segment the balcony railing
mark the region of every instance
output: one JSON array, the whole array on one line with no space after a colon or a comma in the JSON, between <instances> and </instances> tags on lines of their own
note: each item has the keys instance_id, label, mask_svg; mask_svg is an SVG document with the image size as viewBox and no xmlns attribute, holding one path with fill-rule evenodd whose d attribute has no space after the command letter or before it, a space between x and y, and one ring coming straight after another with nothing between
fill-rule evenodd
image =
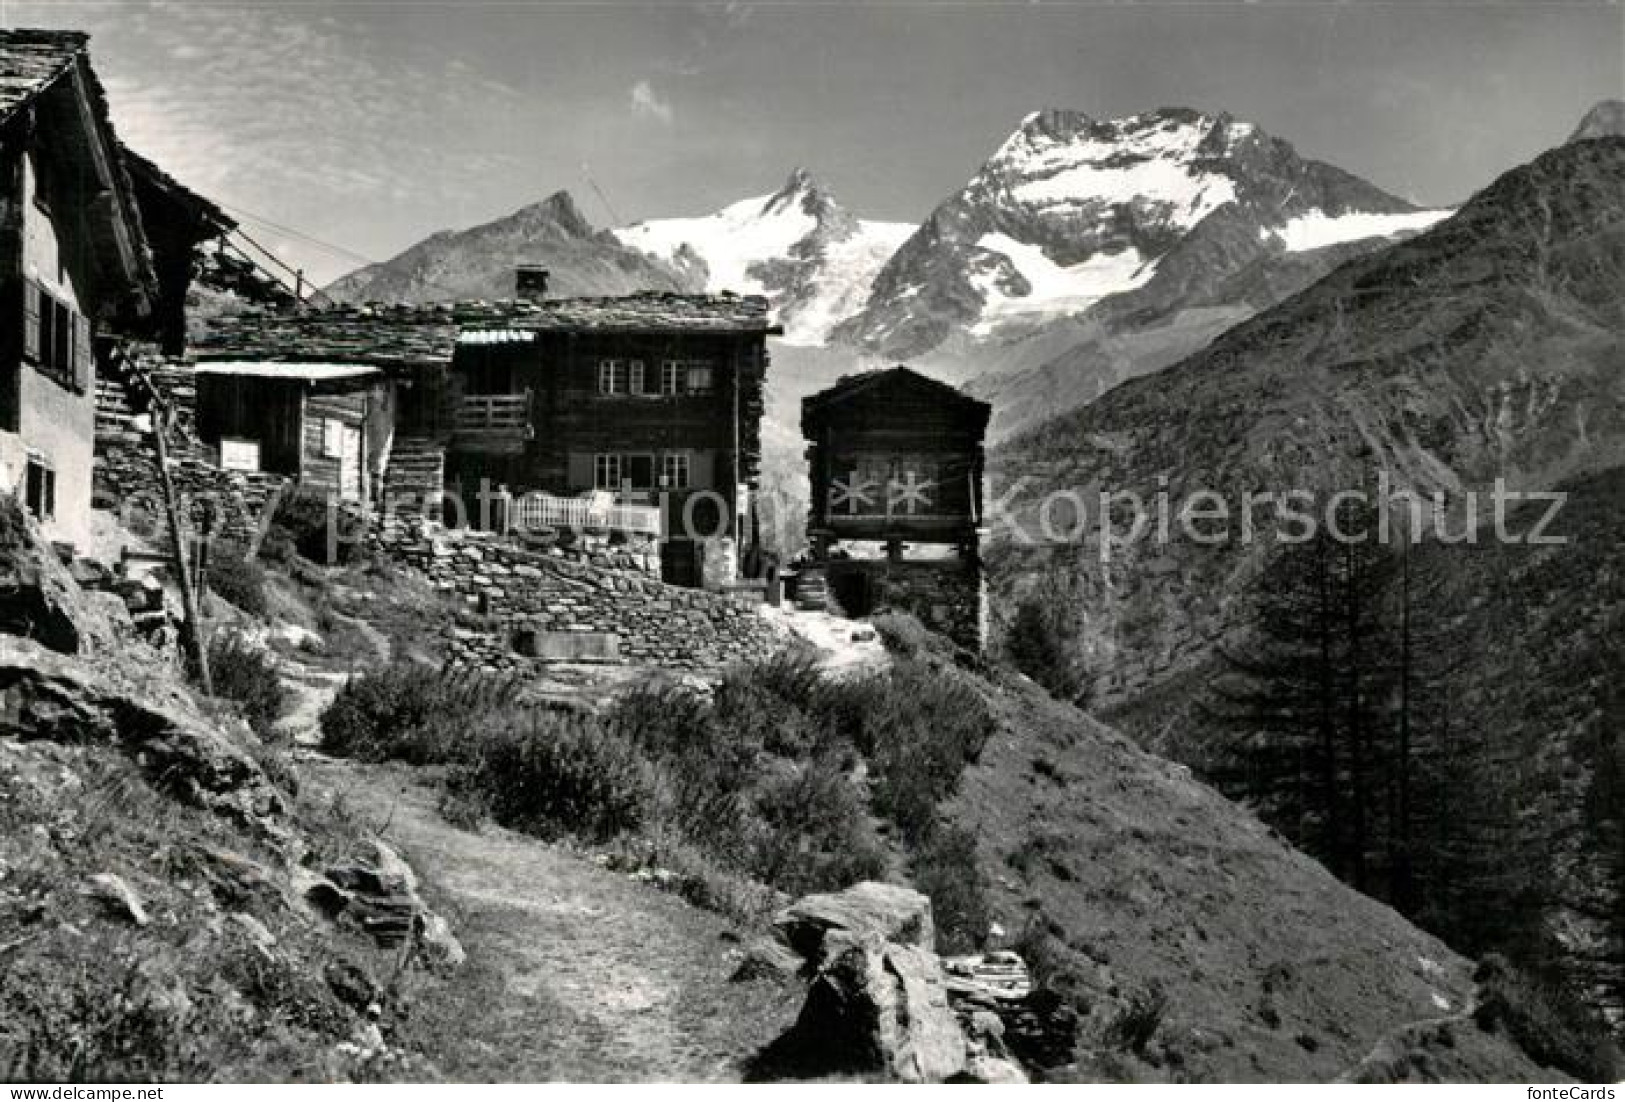
<instances>
[{"instance_id":1,"label":"balcony railing","mask_svg":"<svg viewBox=\"0 0 1625 1102\"><path fill-rule=\"evenodd\" d=\"M459 446L477 448L493 448L504 451L520 449L531 434L530 415L530 398L529 394L505 395L465 395L457 405L454 428Z\"/></svg>"},{"instance_id":2,"label":"balcony railing","mask_svg":"<svg viewBox=\"0 0 1625 1102\"><path fill-rule=\"evenodd\" d=\"M548 527L581 530L604 530L656 536L661 535L661 510L659 506L617 503L598 495L572 498L558 497L538 492L533 492L513 497L512 509L513 527L523 530Z\"/></svg>"}]
</instances>

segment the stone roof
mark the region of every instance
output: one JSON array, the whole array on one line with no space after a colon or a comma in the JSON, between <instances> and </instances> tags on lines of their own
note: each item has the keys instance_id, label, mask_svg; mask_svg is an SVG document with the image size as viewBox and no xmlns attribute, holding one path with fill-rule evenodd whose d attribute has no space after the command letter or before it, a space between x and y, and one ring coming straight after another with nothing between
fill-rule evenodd
<instances>
[{"instance_id":1,"label":"stone roof","mask_svg":"<svg viewBox=\"0 0 1625 1102\"><path fill-rule=\"evenodd\" d=\"M615 297L546 299L534 305L530 311L513 314L501 323L510 328L535 331L582 332L588 331L649 333L678 331L779 334L783 329L769 320L769 304L765 297L730 294L686 294L650 291Z\"/></svg>"},{"instance_id":2,"label":"stone roof","mask_svg":"<svg viewBox=\"0 0 1625 1102\"><path fill-rule=\"evenodd\" d=\"M81 32L22 29L0 29L0 123L38 95L74 64L86 48L89 36Z\"/></svg>"},{"instance_id":3,"label":"stone roof","mask_svg":"<svg viewBox=\"0 0 1625 1102\"><path fill-rule=\"evenodd\" d=\"M494 311L469 308L461 311L451 306L363 306L342 306L295 313L250 312L208 319L191 349L198 361L217 360L305 362L401 367L451 363L460 324L474 317L497 316Z\"/></svg>"},{"instance_id":4,"label":"stone roof","mask_svg":"<svg viewBox=\"0 0 1625 1102\"><path fill-rule=\"evenodd\" d=\"M598 298L562 298L536 303L514 300L451 303L340 305L294 313L247 312L208 320L192 351L198 361L223 360L348 363L390 367L451 363L460 332L476 333L491 330L649 332L681 331L779 333L781 329L769 321L767 299L757 296L699 295L647 292L627 296Z\"/></svg>"}]
</instances>

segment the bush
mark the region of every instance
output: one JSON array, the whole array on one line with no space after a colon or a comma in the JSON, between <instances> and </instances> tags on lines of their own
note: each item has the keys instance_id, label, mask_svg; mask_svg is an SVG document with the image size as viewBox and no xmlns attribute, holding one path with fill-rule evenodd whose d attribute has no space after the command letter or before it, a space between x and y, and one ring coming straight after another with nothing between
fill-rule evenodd
<instances>
[{"instance_id":1,"label":"bush","mask_svg":"<svg viewBox=\"0 0 1625 1102\"><path fill-rule=\"evenodd\" d=\"M275 725L281 717L287 697L273 658L265 651L250 644L237 634L229 632L216 632L208 644L208 660L214 697L237 703L252 729L264 740L273 738Z\"/></svg>"},{"instance_id":2,"label":"bush","mask_svg":"<svg viewBox=\"0 0 1625 1102\"><path fill-rule=\"evenodd\" d=\"M916 887L930 898L935 919L939 952L968 953L981 949L990 926L990 909L987 901L986 882L977 859L977 839L972 832L957 824L937 831L916 855L912 864L912 878Z\"/></svg>"},{"instance_id":3,"label":"bush","mask_svg":"<svg viewBox=\"0 0 1625 1102\"><path fill-rule=\"evenodd\" d=\"M211 547L205 574L207 588L243 612L257 618L266 618L269 608L266 593L266 574L262 566L247 554L243 548L234 545L222 544Z\"/></svg>"},{"instance_id":4,"label":"bush","mask_svg":"<svg viewBox=\"0 0 1625 1102\"><path fill-rule=\"evenodd\" d=\"M364 523L356 514L336 506L329 494L308 488L291 487L278 496L263 546L266 556L286 561L297 555L316 563L349 563L362 558Z\"/></svg>"},{"instance_id":5,"label":"bush","mask_svg":"<svg viewBox=\"0 0 1625 1102\"><path fill-rule=\"evenodd\" d=\"M964 766L977 761L996 724L984 701L966 682L918 660L898 660L891 671L871 677L862 691L863 708L846 710L856 724L855 743L869 759L876 810L897 825L911 845L925 842L935 828L937 806L956 791Z\"/></svg>"},{"instance_id":6,"label":"bush","mask_svg":"<svg viewBox=\"0 0 1625 1102\"><path fill-rule=\"evenodd\" d=\"M647 763L633 743L583 716L538 710L492 714L467 734L478 755L467 780L481 793L492 817L501 824L549 839L571 834L599 843L644 826L652 806L653 786Z\"/></svg>"},{"instance_id":7,"label":"bush","mask_svg":"<svg viewBox=\"0 0 1625 1102\"><path fill-rule=\"evenodd\" d=\"M769 779L761 786L756 805L762 829L751 871L764 882L792 894L835 890L885 875L886 857L870 825L862 797L852 781L829 761L820 759L801 769Z\"/></svg>"},{"instance_id":8,"label":"bush","mask_svg":"<svg viewBox=\"0 0 1625 1102\"><path fill-rule=\"evenodd\" d=\"M905 657L913 658L929 652L934 646L941 646L944 641L932 638L932 633L912 615L899 612L888 612L872 616L871 622L889 652Z\"/></svg>"},{"instance_id":9,"label":"bush","mask_svg":"<svg viewBox=\"0 0 1625 1102\"><path fill-rule=\"evenodd\" d=\"M509 707L515 689L511 679L491 675L431 669L416 663L401 662L349 679L322 714L323 752L364 761L401 760L415 765L469 761L474 753L470 732L475 720Z\"/></svg>"}]
</instances>

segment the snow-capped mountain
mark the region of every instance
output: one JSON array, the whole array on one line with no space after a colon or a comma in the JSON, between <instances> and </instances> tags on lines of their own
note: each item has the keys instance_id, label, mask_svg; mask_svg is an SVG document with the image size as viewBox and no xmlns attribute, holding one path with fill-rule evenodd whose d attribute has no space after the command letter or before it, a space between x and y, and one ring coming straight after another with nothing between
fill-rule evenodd
<instances>
[{"instance_id":1,"label":"snow-capped mountain","mask_svg":"<svg viewBox=\"0 0 1625 1102\"><path fill-rule=\"evenodd\" d=\"M649 220L613 231L618 241L682 268L702 267L706 290L764 294L770 298L790 344L822 345L835 325L858 311L868 299L874 277L896 249L915 229L914 225L859 219L846 210L803 169L797 168L777 193L742 200L706 216Z\"/></svg>"},{"instance_id":2,"label":"snow-capped mountain","mask_svg":"<svg viewBox=\"0 0 1625 1102\"><path fill-rule=\"evenodd\" d=\"M1058 319L1074 318L1111 296L1147 287L1171 265L1179 287L1229 274L1267 254L1302 251L1422 229L1448 212L1425 212L1333 166L1300 158L1290 145L1228 115L1167 108L1127 118L1099 121L1076 111L1045 110L1028 116L966 186L939 206L884 267L862 312L836 330L836 338L891 356L918 356L956 337L1009 339ZM1217 252L1209 245L1201 251L1205 274L1187 270L1179 249L1201 225L1218 216L1235 227L1238 217L1253 229Z\"/></svg>"}]
</instances>

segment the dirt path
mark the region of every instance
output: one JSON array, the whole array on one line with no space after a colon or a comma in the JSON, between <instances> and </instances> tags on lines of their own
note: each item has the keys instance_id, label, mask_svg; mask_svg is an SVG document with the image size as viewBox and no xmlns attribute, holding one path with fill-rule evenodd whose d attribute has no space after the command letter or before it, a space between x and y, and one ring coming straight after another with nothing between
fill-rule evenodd
<instances>
[{"instance_id":1,"label":"dirt path","mask_svg":"<svg viewBox=\"0 0 1625 1102\"><path fill-rule=\"evenodd\" d=\"M790 994L767 985L735 985L727 980L740 958L739 936L723 919L538 840L491 827L478 834L450 826L437 811L437 791L408 768L364 766L312 757L303 766L306 781L343 794L349 807L365 809L369 822L416 867L436 905L449 910L470 958L469 971L457 978L452 1005L435 1007L424 1033L450 1036L455 1042L429 1054L450 1077L461 1079L604 1081L723 1081L739 1079L741 1061L787 1026L795 1010Z\"/></svg>"}]
</instances>

